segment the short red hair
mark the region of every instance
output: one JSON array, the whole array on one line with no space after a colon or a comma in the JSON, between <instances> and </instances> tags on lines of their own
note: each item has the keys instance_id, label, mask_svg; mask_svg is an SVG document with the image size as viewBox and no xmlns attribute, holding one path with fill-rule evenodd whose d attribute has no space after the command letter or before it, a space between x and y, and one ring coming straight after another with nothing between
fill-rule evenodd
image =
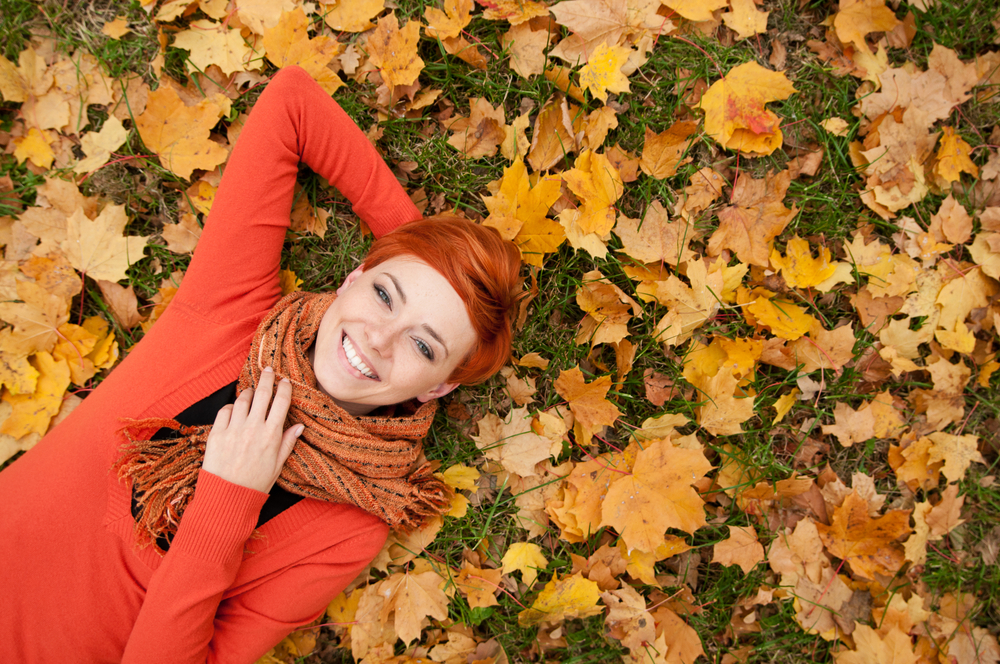
<instances>
[{"instance_id":1,"label":"short red hair","mask_svg":"<svg viewBox=\"0 0 1000 664\"><path fill-rule=\"evenodd\" d=\"M477 337L477 344L448 378L448 382L470 385L482 382L497 372L509 360L512 334L512 324L519 299L520 250L511 242L503 239L496 229L479 225L459 217L439 215L405 224L374 242L364 262L364 270L370 269L392 258L412 256L426 263L444 276L464 302Z\"/></svg>"}]
</instances>

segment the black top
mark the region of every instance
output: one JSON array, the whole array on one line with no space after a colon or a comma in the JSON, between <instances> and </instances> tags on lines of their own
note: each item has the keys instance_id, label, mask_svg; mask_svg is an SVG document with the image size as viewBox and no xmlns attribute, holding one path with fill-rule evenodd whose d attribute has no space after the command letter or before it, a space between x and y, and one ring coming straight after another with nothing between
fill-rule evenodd
<instances>
[{"instance_id":1,"label":"black top","mask_svg":"<svg viewBox=\"0 0 1000 664\"><path fill-rule=\"evenodd\" d=\"M192 405L174 418L183 425L196 426L213 424L219 410L226 405L234 403L237 395L237 381L234 381ZM272 488L266 501L262 507L256 526L258 528L301 500L302 496L288 492L276 484ZM152 436L152 440L162 440L179 436L173 429L161 428ZM174 533L170 533L167 538L157 538L157 545L164 551L168 550ZM135 489L133 488L131 504L131 512L134 519L139 513Z\"/></svg>"}]
</instances>

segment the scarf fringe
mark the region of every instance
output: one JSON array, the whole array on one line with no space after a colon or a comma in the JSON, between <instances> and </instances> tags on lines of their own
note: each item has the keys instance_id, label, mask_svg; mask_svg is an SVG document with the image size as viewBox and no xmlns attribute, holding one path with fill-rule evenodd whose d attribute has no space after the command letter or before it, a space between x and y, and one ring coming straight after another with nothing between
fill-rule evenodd
<instances>
[{"instance_id":1,"label":"scarf fringe","mask_svg":"<svg viewBox=\"0 0 1000 664\"><path fill-rule=\"evenodd\" d=\"M433 475L430 463L425 463L410 474L407 479L412 485L411 501L404 509L395 528L401 534L406 535L419 528L427 519L447 512L450 508L453 492L445 483Z\"/></svg>"}]
</instances>

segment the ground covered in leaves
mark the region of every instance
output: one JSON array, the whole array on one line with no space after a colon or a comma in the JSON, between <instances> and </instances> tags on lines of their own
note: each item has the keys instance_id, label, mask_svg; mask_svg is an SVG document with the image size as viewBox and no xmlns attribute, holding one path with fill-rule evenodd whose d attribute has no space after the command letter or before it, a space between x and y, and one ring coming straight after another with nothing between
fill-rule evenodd
<instances>
[{"instance_id":1,"label":"ground covered in leaves","mask_svg":"<svg viewBox=\"0 0 1000 664\"><path fill-rule=\"evenodd\" d=\"M514 358L499 377L448 396L425 450L456 493L451 513L406 537L393 535L382 553L316 624L296 631L261 661L392 662L786 662L992 664L1000 661L1000 490L997 486L1000 344L1000 24L983 3L773 0L344 0L330 4L292 0L5 1L0 23L0 242L5 247L0 269L0 462L11 463L84 398L167 308L194 250L231 147L261 88L278 67L296 64L307 69L362 127L425 214L452 212L494 227L522 248L525 280ZM369 241L343 198L315 175L303 171L283 260L284 289L332 289L360 260Z\"/></svg>"}]
</instances>

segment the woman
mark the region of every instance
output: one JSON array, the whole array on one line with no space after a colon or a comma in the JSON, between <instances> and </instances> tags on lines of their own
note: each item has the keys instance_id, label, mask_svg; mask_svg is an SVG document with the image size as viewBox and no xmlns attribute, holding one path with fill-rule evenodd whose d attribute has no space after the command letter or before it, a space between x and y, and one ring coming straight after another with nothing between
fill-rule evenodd
<instances>
[{"instance_id":1,"label":"woman","mask_svg":"<svg viewBox=\"0 0 1000 664\"><path fill-rule=\"evenodd\" d=\"M0 476L0 662L253 662L290 631L313 620L381 549L391 524L409 528L446 507L447 490L422 466L412 470L434 411L433 401L461 384L483 380L507 360L519 259L517 249L490 230L458 220L423 220L381 237L419 214L360 130L302 69L291 68L276 75L253 109L229 163L193 261L173 302L142 342L66 420ZM347 278L336 296L295 294L279 301L278 268L300 159L335 185L379 237L365 263ZM401 404L393 413L378 407Z\"/></svg>"}]
</instances>

